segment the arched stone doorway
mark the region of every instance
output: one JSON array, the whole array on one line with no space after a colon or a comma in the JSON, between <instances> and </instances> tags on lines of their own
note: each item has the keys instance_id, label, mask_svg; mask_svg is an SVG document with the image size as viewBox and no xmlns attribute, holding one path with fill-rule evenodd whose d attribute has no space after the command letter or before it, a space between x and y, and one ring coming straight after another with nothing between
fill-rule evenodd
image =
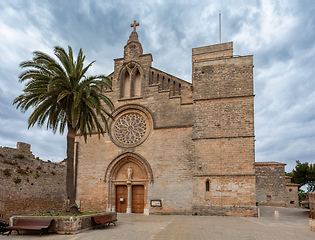
<instances>
[{"instance_id":1,"label":"arched stone doorway","mask_svg":"<svg viewBox=\"0 0 315 240\"><path fill-rule=\"evenodd\" d=\"M132 153L124 153L113 160L109 165L106 171L105 176L105 181L108 181L108 204L107 209L110 211L122 212L127 213L142 213L149 214L149 204L147 199L147 195L148 185L153 182L153 177L152 170L149 164L143 157L138 154Z\"/></svg>"}]
</instances>

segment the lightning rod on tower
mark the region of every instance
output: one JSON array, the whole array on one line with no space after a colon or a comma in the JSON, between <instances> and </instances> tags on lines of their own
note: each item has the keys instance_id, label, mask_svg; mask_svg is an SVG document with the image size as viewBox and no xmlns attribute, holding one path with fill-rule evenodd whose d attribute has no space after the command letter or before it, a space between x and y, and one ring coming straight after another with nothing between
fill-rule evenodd
<instances>
[{"instance_id":1,"label":"lightning rod on tower","mask_svg":"<svg viewBox=\"0 0 315 240\"><path fill-rule=\"evenodd\" d=\"M221 13L219 10L219 33L220 45L221 43Z\"/></svg>"}]
</instances>

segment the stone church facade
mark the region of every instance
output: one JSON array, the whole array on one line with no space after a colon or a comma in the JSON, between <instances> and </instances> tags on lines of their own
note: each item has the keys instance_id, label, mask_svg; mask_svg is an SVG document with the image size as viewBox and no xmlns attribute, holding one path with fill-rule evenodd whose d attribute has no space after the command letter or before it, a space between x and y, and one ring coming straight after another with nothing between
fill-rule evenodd
<instances>
[{"instance_id":1,"label":"stone church facade","mask_svg":"<svg viewBox=\"0 0 315 240\"><path fill-rule=\"evenodd\" d=\"M134 21L132 32L124 49L124 57L115 59L114 70L109 76L112 80L112 90L102 89L113 102L116 108L113 113L115 119L109 122L110 132L100 139L96 134L91 136L85 144L83 137L76 136L76 197L81 203L81 211L112 211L130 213L159 214L188 214L256 216L255 184L254 115L253 74L253 56L233 56L233 42L192 49L192 84L153 67L152 66L153 58L151 54L144 54L136 29L137 25Z\"/></svg>"}]
</instances>

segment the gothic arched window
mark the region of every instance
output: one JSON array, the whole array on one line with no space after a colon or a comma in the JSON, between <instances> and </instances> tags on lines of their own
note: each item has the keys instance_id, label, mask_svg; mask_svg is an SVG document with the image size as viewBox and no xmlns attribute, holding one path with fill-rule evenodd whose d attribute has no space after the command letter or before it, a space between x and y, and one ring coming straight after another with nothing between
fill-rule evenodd
<instances>
[{"instance_id":1,"label":"gothic arched window","mask_svg":"<svg viewBox=\"0 0 315 240\"><path fill-rule=\"evenodd\" d=\"M133 62L129 62L127 65L122 68L121 73L119 78L121 82L120 85L120 94L121 98L126 98L141 97L142 76L142 70L141 66L137 63Z\"/></svg>"},{"instance_id":2,"label":"gothic arched window","mask_svg":"<svg viewBox=\"0 0 315 240\"><path fill-rule=\"evenodd\" d=\"M137 97L141 96L141 76L139 71L138 68L135 72L134 79L134 96Z\"/></svg>"},{"instance_id":3,"label":"gothic arched window","mask_svg":"<svg viewBox=\"0 0 315 240\"><path fill-rule=\"evenodd\" d=\"M130 97L130 84L131 86L130 76L128 71L126 71L123 77L123 97L128 98Z\"/></svg>"}]
</instances>

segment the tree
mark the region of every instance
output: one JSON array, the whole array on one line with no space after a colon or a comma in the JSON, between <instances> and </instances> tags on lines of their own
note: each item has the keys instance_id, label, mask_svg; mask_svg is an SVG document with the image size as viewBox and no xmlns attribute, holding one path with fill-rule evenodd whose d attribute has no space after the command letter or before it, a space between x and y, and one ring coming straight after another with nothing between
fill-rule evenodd
<instances>
[{"instance_id":1,"label":"tree","mask_svg":"<svg viewBox=\"0 0 315 240\"><path fill-rule=\"evenodd\" d=\"M24 113L30 108L35 108L28 120L28 128L32 127L36 124L41 127L47 121L47 128L52 129L55 134L59 127L61 135L67 127L67 177L66 186L67 196L70 202L70 209L76 209L74 183L74 154L75 134L81 134L87 142L87 136L97 132L98 136L103 135L108 129L107 121L108 117L112 118L111 111L115 108L110 99L102 93L101 88L111 89L111 80L104 75L86 76L87 71L95 61L91 62L85 68L84 65L85 56L80 48L76 61L73 57L72 47L68 46L68 53L62 48L57 45L54 49L54 53L59 61L40 51L35 50L33 60L21 62L20 67L28 69L19 75L19 82L27 81L22 94L15 98L13 102Z\"/></svg>"},{"instance_id":2,"label":"tree","mask_svg":"<svg viewBox=\"0 0 315 240\"><path fill-rule=\"evenodd\" d=\"M300 186L299 188L305 185L307 185L308 191L315 191L315 164L309 164L308 162L302 163L298 160L297 162L296 160L296 165L292 172L288 173L287 172L287 176L291 176L292 178L292 182L295 183L300 184Z\"/></svg>"}]
</instances>

